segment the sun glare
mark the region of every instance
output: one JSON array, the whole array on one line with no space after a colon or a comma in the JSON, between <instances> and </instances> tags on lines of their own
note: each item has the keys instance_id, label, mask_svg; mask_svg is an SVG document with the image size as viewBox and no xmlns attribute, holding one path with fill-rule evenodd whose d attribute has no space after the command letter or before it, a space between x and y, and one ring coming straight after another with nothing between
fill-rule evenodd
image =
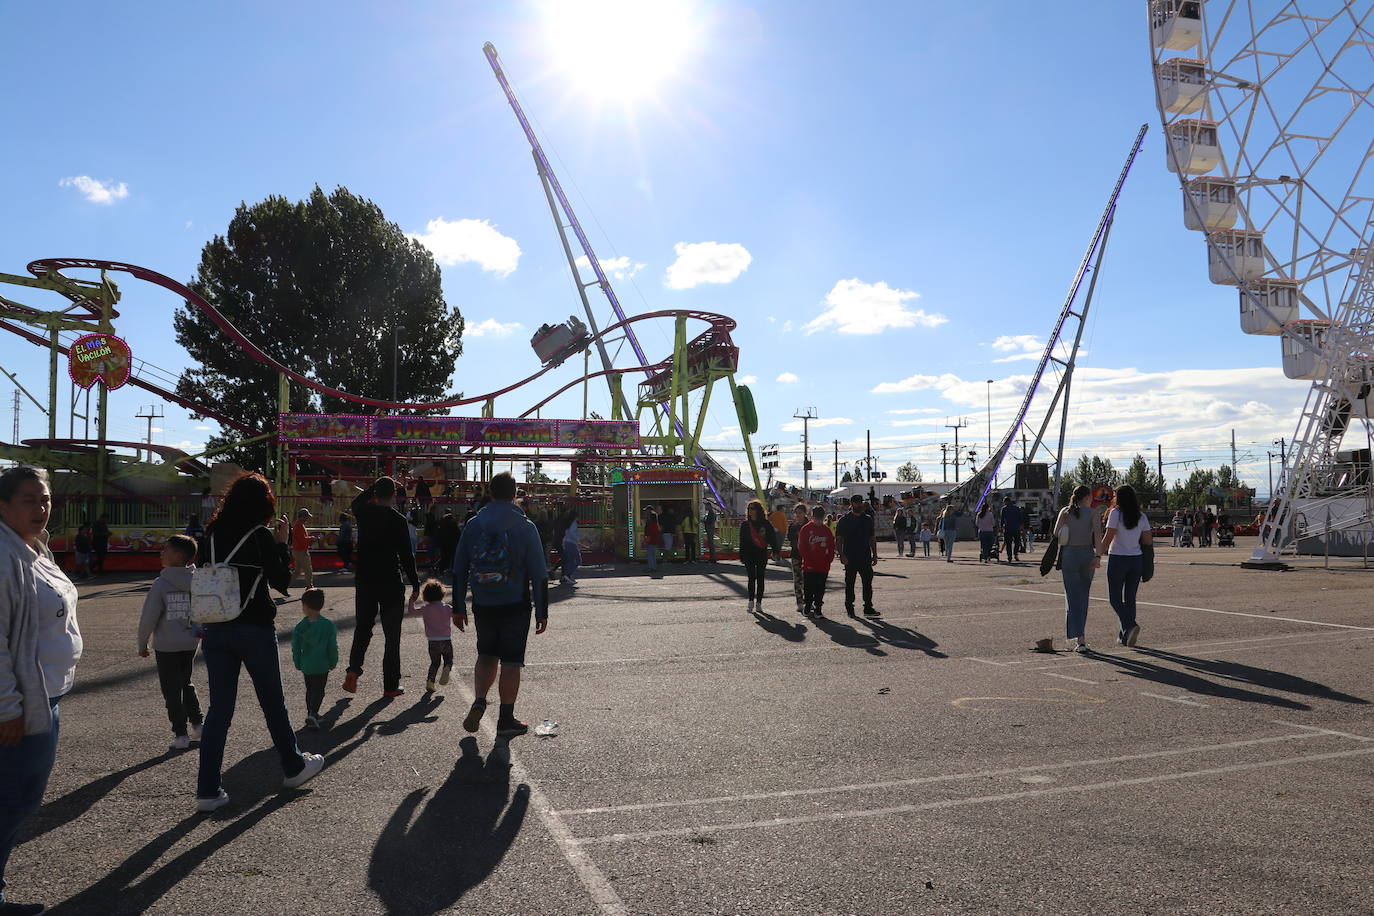
<instances>
[{"instance_id":1,"label":"sun glare","mask_svg":"<svg viewBox=\"0 0 1374 916\"><path fill-rule=\"evenodd\" d=\"M631 102L655 95L661 86L677 75L692 47L696 31L690 3L679 0L549 0L544 11L548 41L554 55L557 71L568 79L571 88L599 101Z\"/></svg>"}]
</instances>

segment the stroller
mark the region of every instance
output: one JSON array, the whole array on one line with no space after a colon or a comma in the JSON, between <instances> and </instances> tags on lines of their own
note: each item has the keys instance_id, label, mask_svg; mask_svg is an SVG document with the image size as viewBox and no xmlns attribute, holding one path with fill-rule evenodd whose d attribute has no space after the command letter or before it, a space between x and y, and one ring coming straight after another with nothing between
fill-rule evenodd
<instances>
[{"instance_id":1,"label":"stroller","mask_svg":"<svg viewBox=\"0 0 1374 916\"><path fill-rule=\"evenodd\" d=\"M1219 528L1217 538L1217 546L1222 547L1235 547L1234 530L1232 526L1227 525Z\"/></svg>"},{"instance_id":2,"label":"stroller","mask_svg":"<svg viewBox=\"0 0 1374 916\"><path fill-rule=\"evenodd\" d=\"M1194 547L1191 527L1185 526L1181 532L1180 543L1180 547Z\"/></svg>"}]
</instances>

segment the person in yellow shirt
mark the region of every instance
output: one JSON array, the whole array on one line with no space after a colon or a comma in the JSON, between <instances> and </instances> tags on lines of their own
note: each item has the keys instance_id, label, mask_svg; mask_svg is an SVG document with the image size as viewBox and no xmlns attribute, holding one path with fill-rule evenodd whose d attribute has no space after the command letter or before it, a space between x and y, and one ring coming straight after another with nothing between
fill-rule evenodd
<instances>
[{"instance_id":1,"label":"person in yellow shirt","mask_svg":"<svg viewBox=\"0 0 1374 916\"><path fill-rule=\"evenodd\" d=\"M692 509L687 508L679 525L679 529L684 541L684 563L695 563L698 558L698 524Z\"/></svg>"}]
</instances>

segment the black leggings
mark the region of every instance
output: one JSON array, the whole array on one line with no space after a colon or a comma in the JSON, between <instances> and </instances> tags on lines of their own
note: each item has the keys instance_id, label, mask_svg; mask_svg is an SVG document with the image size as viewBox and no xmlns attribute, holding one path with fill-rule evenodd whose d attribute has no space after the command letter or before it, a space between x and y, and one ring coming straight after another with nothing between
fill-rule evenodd
<instances>
[{"instance_id":1,"label":"black leggings","mask_svg":"<svg viewBox=\"0 0 1374 916\"><path fill-rule=\"evenodd\" d=\"M767 566L767 554L761 558L745 557L741 558L746 571L748 583L748 594L749 600L761 600L764 595L764 584Z\"/></svg>"},{"instance_id":2,"label":"black leggings","mask_svg":"<svg viewBox=\"0 0 1374 916\"><path fill-rule=\"evenodd\" d=\"M445 668L451 668L453 664L453 648L451 639L433 639L428 641L428 647L430 662L426 681L434 681L441 665Z\"/></svg>"}]
</instances>

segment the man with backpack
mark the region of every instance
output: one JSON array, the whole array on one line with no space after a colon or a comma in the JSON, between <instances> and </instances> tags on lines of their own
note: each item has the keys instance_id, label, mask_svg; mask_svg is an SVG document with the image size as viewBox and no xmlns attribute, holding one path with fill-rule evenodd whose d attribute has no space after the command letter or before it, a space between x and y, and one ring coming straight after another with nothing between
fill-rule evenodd
<instances>
[{"instance_id":1,"label":"man with backpack","mask_svg":"<svg viewBox=\"0 0 1374 916\"><path fill-rule=\"evenodd\" d=\"M384 635L383 684L385 698L401 696L405 691L400 685L400 639L405 607L419 598L420 586L407 520L395 507L395 498L399 488L391 477L380 477L356 498L350 507L357 526L357 549L355 580L356 621L347 671L342 688L355 694L375 624L380 615ZM409 601L405 600L402 574L410 582L412 589Z\"/></svg>"},{"instance_id":2,"label":"man with backpack","mask_svg":"<svg viewBox=\"0 0 1374 916\"><path fill-rule=\"evenodd\" d=\"M465 594L472 593L472 614L477 636L477 658L474 668L474 701L462 725L469 734L477 731L488 704L487 695L496 682L501 706L496 727L499 739L526 734L528 726L515 717L514 708L519 691L532 609L536 634L542 634L548 626L547 567L539 535L533 523L515 506L516 484L511 474L503 472L494 476L489 484L491 499L464 528L452 563L454 623L460 631L467 629Z\"/></svg>"}]
</instances>

